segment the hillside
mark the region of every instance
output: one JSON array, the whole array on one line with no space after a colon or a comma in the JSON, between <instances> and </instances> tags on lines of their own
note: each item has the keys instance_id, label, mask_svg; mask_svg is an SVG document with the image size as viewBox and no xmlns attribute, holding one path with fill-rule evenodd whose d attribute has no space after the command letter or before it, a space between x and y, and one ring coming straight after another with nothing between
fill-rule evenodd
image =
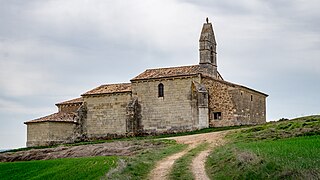
<instances>
[{"instance_id":1,"label":"hillside","mask_svg":"<svg viewBox=\"0 0 320 180\"><path fill-rule=\"evenodd\" d=\"M227 145L215 149L210 155L206 163L207 171L211 179L219 179L227 177L231 179L320 179L320 116L310 116L289 120L269 123L241 130L228 136L229 142Z\"/></svg>"},{"instance_id":2,"label":"hillside","mask_svg":"<svg viewBox=\"0 0 320 180\"><path fill-rule=\"evenodd\" d=\"M0 161L22 161L24 162L6 162L0 163L0 175L3 179L40 178L53 179L77 179L82 178L99 179L103 177L107 179L159 179L159 177L173 179L192 179L196 178L225 179L319 179L320 175L320 116L309 116L295 119L268 123L261 125L249 127L233 127L229 129L241 129L215 132L221 130L225 130L229 128L211 128L189 133L174 134L177 136L164 139L142 138L133 138L125 140L82 145L83 143L41 149L33 149L14 152L0 153ZM55 159L67 157L82 157L93 156L88 158L77 158ZM62 173L67 169L72 176ZM24 161L42 159L47 161ZM103 169L100 164L106 164ZM86 169L90 166L90 172Z\"/></svg>"}]
</instances>

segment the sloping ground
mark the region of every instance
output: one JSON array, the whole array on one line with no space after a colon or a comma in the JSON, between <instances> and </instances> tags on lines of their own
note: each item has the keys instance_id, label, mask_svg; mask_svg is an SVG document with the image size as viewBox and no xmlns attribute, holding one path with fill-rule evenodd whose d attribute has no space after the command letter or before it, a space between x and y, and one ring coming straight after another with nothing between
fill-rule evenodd
<instances>
[{"instance_id":1,"label":"sloping ground","mask_svg":"<svg viewBox=\"0 0 320 180\"><path fill-rule=\"evenodd\" d=\"M107 156L111 155L124 156L118 158L124 161L122 170L116 170L110 177L118 177L115 179L167 179L171 177L172 171L176 171L175 167L181 159L187 159L183 173L187 171L191 172L187 179L193 179L226 178L227 175L233 179L252 179L271 178L272 174L276 177L284 178L289 177L299 178L300 177L320 179L320 166L319 138L320 132L320 116L312 116L292 120L268 123L262 125L246 128L233 133L236 130L200 134L167 138L176 141L180 144L171 144L170 148L164 141L145 140L135 141L120 141L108 143L76 146L62 146L54 148L41 149L37 149L7 153L0 153L0 162L21 161L74 157L97 156ZM203 148L199 148L202 144L208 144ZM290 168L285 167L286 163L290 165ZM311 170L305 168L312 166ZM307 174L309 176L301 176Z\"/></svg>"},{"instance_id":2,"label":"sloping ground","mask_svg":"<svg viewBox=\"0 0 320 180\"><path fill-rule=\"evenodd\" d=\"M62 158L86 157L99 156L128 156L133 155L142 150L152 149L157 148L163 147L166 145L159 141L117 141L115 142L104 143L98 144L85 145L77 146L60 146L55 148L35 149L30 149L32 150L14 152L0 153L0 162L28 161L33 160L44 160Z\"/></svg>"},{"instance_id":3,"label":"sloping ground","mask_svg":"<svg viewBox=\"0 0 320 180\"><path fill-rule=\"evenodd\" d=\"M228 136L229 143L214 150L208 157L206 164L207 171L211 179L320 179L320 116L310 116L291 120L268 123L241 130Z\"/></svg>"},{"instance_id":4,"label":"sloping ground","mask_svg":"<svg viewBox=\"0 0 320 180\"><path fill-rule=\"evenodd\" d=\"M172 155L158 162L149 175L149 179L207 179L214 178L223 179L229 176L231 179L262 178L271 178L271 176L264 176L263 171L277 175L282 178L287 176L295 178L303 177L308 178L320 178L320 171L318 167L313 164L317 163L320 164L319 142L320 126L320 116L310 116L286 121L272 122L239 130L229 134L230 131L218 132L194 135L168 138L183 144L187 144L188 148L181 152ZM303 161L295 159L305 159L304 165L294 167L291 169L279 168L285 164L285 163ZM208 148L198 151L196 155L192 152L205 143L208 144ZM254 153L267 151L269 157L260 155ZM243 151L244 147L249 147L255 149L251 151ZM279 162L266 162L273 158L279 159ZM251 172L255 167L257 171L262 169L262 173ZM239 147L230 151L230 146L237 146L239 143ZM205 162L209 170L210 178L208 177ZM267 166L271 171L267 170L259 166ZM261 149L255 147L259 145L267 148ZM296 155L293 157L286 157L287 154ZM210 161L206 163L207 159L210 154ZM243 167L247 164L252 165L253 162L253 166ZM302 151L300 146L306 146ZM184 168L180 168L176 166L187 166ZM188 162L191 155L193 160ZM216 172L219 172L218 176L214 176ZM228 143L224 138L227 135ZM294 139L294 137L302 137L299 139ZM211 161L214 156L216 161ZM312 167L310 170L304 167ZM180 170L184 172L175 172ZM238 173L229 173L233 171ZM191 171L192 175L187 172ZM245 144L251 143L249 146ZM219 146L221 148L214 149ZM248 172L245 172L245 167ZM266 149L273 149L269 151ZM267 142L265 146L264 142Z\"/></svg>"}]
</instances>

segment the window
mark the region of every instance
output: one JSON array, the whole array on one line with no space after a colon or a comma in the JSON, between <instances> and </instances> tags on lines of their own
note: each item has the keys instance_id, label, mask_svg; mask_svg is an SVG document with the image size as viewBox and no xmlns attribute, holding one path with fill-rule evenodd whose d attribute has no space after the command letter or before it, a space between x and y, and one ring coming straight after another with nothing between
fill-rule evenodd
<instances>
[{"instance_id":1,"label":"window","mask_svg":"<svg viewBox=\"0 0 320 180\"><path fill-rule=\"evenodd\" d=\"M251 95L251 101L253 101L253 95Z\"/></svg>"},{"instance_id":2,"label":"window","mask_svg":"<svg viewBox=\"0 0 320 180\"><path fill-rule=\"evenodd\" d=\"M214 57L213 54L213 49L211 45L210 50L210 60L212 64L213 62Z\"/></svg>"},{"instance_id":3,"label":"window","mask_svg":"<svg viewBox=\"0 0 320 180\"><path fill-rule=\"evenodd\" d=\"M158 97L164 97L164 86L161 82L158 86Z\"/></svg>"},{"instance_id":4,"label":"window","mask_svg":"<svg viewBox=\"0 0 320 180\"><path fill-rule=\"evenodd\" d=\"M214 112L213 114L214 120L221 120L222 114L221 112Z\"/></svg>"}]
</instances>

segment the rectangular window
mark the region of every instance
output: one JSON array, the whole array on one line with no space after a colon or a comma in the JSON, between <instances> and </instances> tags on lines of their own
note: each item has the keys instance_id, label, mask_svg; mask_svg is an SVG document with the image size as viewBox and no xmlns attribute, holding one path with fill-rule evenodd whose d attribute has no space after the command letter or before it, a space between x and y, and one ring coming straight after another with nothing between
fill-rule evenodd
<instances>
[{"instance_id":1,"label":"rectangular window","mask_svg":"<svg viewBox=\"0 0 320 180\"><path fill-rule=\"evenodd\" d=\"M222 114L221 112L214 112L213 115L214 120L221 120Z\"/></svg>"},{"instance_id":2,"label":"rectangular window","mask_svg":"<svg viewBox=\"0 0 320 180\"><path fill-rule=\"evenodd\" d=\"M253 95L251 95L251 101L253 101Z\"/></svg>"}]
</instances>

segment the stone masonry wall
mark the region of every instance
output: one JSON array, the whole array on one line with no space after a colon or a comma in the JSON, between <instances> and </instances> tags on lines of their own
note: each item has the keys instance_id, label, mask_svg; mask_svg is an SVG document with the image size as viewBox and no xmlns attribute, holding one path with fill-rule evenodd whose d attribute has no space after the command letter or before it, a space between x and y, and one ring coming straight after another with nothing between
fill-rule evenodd
<instances>
[{"instance_id":1,"label":"stone masonry wall","mask_svg":"<svg viewBox=\"0 0 320 180\"><path fill-rule=\"evenodd\" d=\"M141 82L143 81L135 82L137 81L132 82L132 90L133 96L137 96L139 100L139 104L141 105L141 116L142 114L141 122L144 133L161 133L181 131L195 129L197 129L198 125L198 113L196 101L193 100L192 91L192 81L199 81L199 76L194 77L167 79L152 80ZM164 86L164 97L158 97L158 86L161 82Z\"/></svg>"},{"instance_id":2,"label":"stone masonry wall","mask_svg":"<svg viewBox=\"0 0 320 180\"><path fill-rule=\"evenodd\" d=\"M244 88L239 87L237 90L231 92L236 109L234 113L235 118L240 122L243 124L261 124L266 122L266 98L265 96L260 94L253 91L248 90Z\"/></svg>"},{"instance_id":3,"label":"stone masonry wall","mask_svg":"<svg viewBox=\"0 0 320 180\"><path fill-rule=\"evenodd\" d=\"M234 115L233 113L235 109L235 107L234 103L232 99L232 96L229 91L235 89L227 85L218 81L208 78L202 78L201 83L205 85L209 93L209 123L211 127L220 126L232 126L237 124L234 120ZM215 112L221 112L222 115L220 120L212 120L214 119L213 114Z\"/></svg>"},{"instance_id":4,"label":"stone masonry wall","mask_svg":"<svg viewBox=\"0 0 320 180\"><path fill-rule=\"evenodd\" d=\"M86 121L84 125L86 127L84 132L88 138L104 138L111 134L115 135L116 134L126 134L126 109L127 105L131 98L131 93L118 93L116 94L104 95L96 96L92 96L84 97L84 101L87 107L87 117Z\"/></svg>"},{"instance_id":5,"label":"stone masonry wall","mask_svg":"<svg viewBox=\"0 0 320 180\"><path fill-rule=\"evenodd\" d=\"M27 147L36 146L46 145L45 144L45 142L48 141L49 133L49 122L43 122L41 123L31 123L27 124Z\"/></svg>"},{"instance_id":6,"label":"stone masonry wall","mask_svg":"<svg viewBox=\"0 0 320 180\"><path fill-rule=\"evenodd\" d=\"M249 89L234 85L234 84L227 83L220 80L215 80L211 78L203 78L201 82L204 84L209 92L209 111L210 125L211 127L228 126L240 125L253 124L258 124L266 122L265 113L266 113L265 108L265 96ZM221 112L221 119L214 119L214 112ZM252 100L250 99L252 95Z\"/></svg>"},{"instance_id":7,"label":"stone masonry wall","mask_svg":"<svg viewBox=\"0 0 320 180\"><path fill-rule=\"evenodd\" d=\"M27 124L27 147L36 146L46 146L61 143L66 143L70 141L73 135L73 130L75 125L74 123L56 122L41 122L37 123L31 123Z\"/></svg>"}]
</instances>

